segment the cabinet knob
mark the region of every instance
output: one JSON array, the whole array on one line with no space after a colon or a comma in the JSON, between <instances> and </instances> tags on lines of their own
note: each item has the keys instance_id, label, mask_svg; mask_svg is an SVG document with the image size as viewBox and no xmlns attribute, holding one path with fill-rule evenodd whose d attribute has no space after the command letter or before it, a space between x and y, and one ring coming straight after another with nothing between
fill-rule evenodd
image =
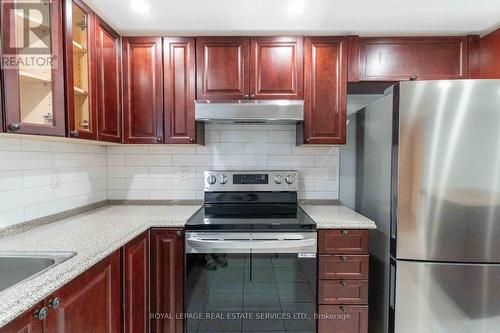
<instances>
[{"instance_id":1,"label":"cabinet knob","mask_svg":"<svg viewBox=\"0 0 500 333\"><path fill-rule=\"evenodd\" d=\"M189 141L190 139L190 143L194 143L195 142L194 138L190 138Z\"/></svg>"},{"instance_id":2,"label":"cabinet knob","mask_svg":"<svg viewBox=\"0 0 500 333\"><path fill-rule=\"evenodd\" d=\"M256 97L256 95L255 94L251 94L250 97L250 99L255 99Z\"/></svg>"},{"instance_id":3,"label":"cabinet knob","mask_svg":"<svg viewBox=\"0 0 500 333\"><path fill-rule=\"evenodd\" d=\"M343 287L347 287L347 282L346 281L342 281L341 284Z\"/></svg>"},{"instance_id":4,"label":"cabinet knob","mask_svg":"<svg viewBox=\"0 0 500 333\"><path fill-rule=\"evenodd\" d=\"M416 75L412 75L409 79L410 81L414 81L417 80L418 77Z\"/></svg>"},{"instance_id":5,"label":"cabinet knob","mask_svg":"<svg viewBox=\"0 0 500 333\"><path fill-rule=\"evenodd\" d=\"M9 124L8 129L13 132L16 132L20 130L21 128L21 124L19 123L11 123L13 124Z\"/></svg>"},{"instance_id":6,"label":"cabinet knob","mask_svg":"<svg viewBox=\"0 0 500 333\"><path fill-rule=\"evenodd\" d=\"M346 261L347 259L347 257L345 256L341 256L341 258L339 258L343 261Z\"/></svg>"},{"instance_id":7,"label":"cabinet knob","mask_svg":"<svg viewBox=\"0 0 500 333\"><path fill-rule=\"evenodd\" d=\"M246 95L244 95L243 98L248 100L250 97L248 94Z\"/></svg>"},{"instance_id":8,"label":"cabinet knob","mask_svg":"<svg viewBox=\"0 0 500 333\"><path fill-rule=\"evenodd\" d=\"M310 138L306 137L308 138L305 138L305 142L308 143L310 143Z\"/></svg>"},{"instance_id":9,"label":"cabinet knob","mask_svg":"<svg viewBox=\"0 0 500 333\"><path fill-rule=\"evenodd\" d=\"M70 132L70 136L75 137L79 137L79 132L77 130L73 130L71 131Z\"/></svg>"},{"instance_id":10,"label":"cabinet knob","mask_svg":"<svg viewBox=\"0 0 500 333\"><path fill-rule=\"evenodd\" d=\"M61 303L61 299L58 297L57 297L53 299L48 302L49 307L53 309L57 309L60 305Z\"/></svg>"},{"instance_id":11,"label":"cabinet knob","mask_svg":"<svg viewBox=\"0 0 500 333\"><path fill-rule=\"evenodd\" d=\"M45 320L47 318L49 311L47 307L42 307L40 310L36 311L35 311L34 315L35 319L41 320Z\"/></svg>"},{"instance_id":12,"label":"cabinet knob","mask_svg":"<svg viewBox=\"0 0 500 333\"><path fill-rule=\"evenodd\" d=\"M344 313L348 310L343 306L340 306L340 309L342 313Z\"/></svg>"},{"instance_id":13,"label":"cabinet knob","mask_svg":"<svg viewBox=\"0 0 500 333\"><path fill-rule=\"evenodd\" d=\"M342 235L348 235L348 230L342 230L341 234L342 232Z\"/></svg>"},{"instance_id":14,"label":"cabinet knob","mask_svg":"<svg viewBox=\"0 0 500 333\"><path fill-rule=\"evenodd\" d=\"M162 138L161 137L157 137L156 141L158 142L156 143L162 143Z\"/></svg>"},{"instance_id":15,"label":"cabinet knob","mask_svg":"<svg viewBox=\"0 0 500 333\"><path fill-rule=\"evenodd\" d=\"M177 236L180 236L178 237L182 236L182 231L178 231L176 232Z\"/></svg>"}]
</instances>

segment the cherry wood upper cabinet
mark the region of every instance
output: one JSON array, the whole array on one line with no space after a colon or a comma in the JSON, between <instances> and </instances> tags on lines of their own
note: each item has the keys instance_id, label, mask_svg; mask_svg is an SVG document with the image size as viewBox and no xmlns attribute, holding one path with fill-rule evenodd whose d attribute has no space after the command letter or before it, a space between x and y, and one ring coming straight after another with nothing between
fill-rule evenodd
<instances>
[{"instance_id":1,"label":"cherry wood upper cabinet","mask_svg":"<svg viewBox=\"0 0 500 333\"><path fill-rule=\"evenodd\" d=\"M95 51L96 87L96 105L98 120L98 141L118 142L122 142L122 133L121 78L121 59L120 36L108 25L102 19L96 18L96 47Z\"/></svg>"},{"instance_id":2,"label":"cherry wood upper cabinet","mask_svg":"<svg viewBox=\"0 0 500 333\"><path fill-rule=\"evenodd\" d=\"M165 118L165 143L194 143L196 139L195 116L194 104L195 96L195 42L194 38L175 38L169 37L164 39L163 43L164 67L164 96Z\"/></svg>"},{"instance_id":3,"label":"cherry wood upper cabinet","mask_svg":"<svg viewBox=\"0 0 500 333\"><path fill-rule=\"evenodd\" d=\"M118 250L76 278L49 297L47 302L50 312L47 317L45 331L53 333L71 332L75 333L98 332L119 332L121 328L121 284L120 261L120 253Z\"/></svg>"},{"instance_id":4,"label":"cherry wood upper cabinet","mask_svg":"<svg viewBox=\"0 0 500 333\"><path fill-rule=\"evenodd\" d=\"M249 37L198 37L196 41L197 75L197 99L201 100L228 99L243 99L248 98L249 90Z\"/></svg>"},{"instance_id":5,"label":"cherry wood upper cabinet","mask_svg":"<svg viewBox=\"0 0 500 333\"><path fill-rule=\"evenodd\" d=\"M124 312L124 333L141 332L149 332L149 231L145 232L128 243L123 248L123 254Z\"/></svg>"},{"instance_id":6,"label":"cherry wood upper cabinet","mask_svg":"<svg viewBox=\"0 0 500 333\"><path fill-rule=\"evenodd\" d=\"M163 101L162 70L162 39L159 37L123 37L123 44L124 115L124 143L163 143Z\"/></svg>"},{"instance_id":7,"label":"cherry wood upper cabinet","mask_svg":"<svg viewBox=\"0 0 500 333\"><path fill-rule=\"evenodd\" d=\"M303 99L303 37L252 37L251 40L250 83L250 97L257 99Z\"/></svg>"},{"instance_id":8,"label":"cherry wood upper cabinet","mask_svg":"<svg viewBox=\"0 0 500 333\"><path fill-rule=\"evenodd\" d=\"M479 77L486 79L496 79L500 78L500 29L498 29L485 36L480 39L480 66Z\"/></svg>"},{"instance_id":9,"label":"cherry wood upper cabinet","mask_svg":"<svg viewBox=\"0 0 500 333\"><path fill-rule=\"evenodd\" d=\"M48 310L47 308L44 308L44 303L39 303L34 307L18 317L13 321L8 324L2 328L0 328L0 333L43 333L43 320L37 318L37 315L41 309Z\"/></svg>"},{"instance_id":10,"label":"cherry wood upper cabinet","mask_svg":"<svg viewBox=\"0 0 500 333\"><path fill-rule=\"evenodd\" d=\"M183 333L183 321L176 314L183 313L183 271L184 255L182 229L151 229L151 313L169 314L170 318L154 319L151 322L151 332L162 333Z\"/></svg>"},{"instance_id":11,"label":"cherry wood upper cabinet","mask_svg":"<svg viewBox=\"0 0 500 333\"><path fill-rule=\"evenodd\" d=\"M95 32L95 16L89 7L79 0L67 0L64 2L65 28L66 84L67 88L66 92L66 106L68 121L68 136L85 139L97 139L97 120L95 102L95 74L94 70Z\"/></svg>"},{"instance_id":12,"label":"cherry wood upper cabinet","mask_svg":"<svg viewBox=\"0 0 500 333\"><path fill-rule=\"evenodd\" d=\"M298 137L298 143L302 142L314 144L344 144L346 140L346 121L347 71L347 39L343 37L307 37L305 41L305 58L304 83L305 87L304 98L304 137ZM303 134L297 130L298 136Z\"/></svg>"},{"instance_id":13,"label":"cherry wood upper cabinet","mask_svg":"<svg viewBox=\"0 0 500 333\"><path fill-rule=\"evenodd\" d=\"M64 70L62 9L61 1L34 0L28 4L22 1L1 1L2 43L3 61L10 62L9 66L3 66L4 108L6 128L7 132L15 132L25 134L32 134L64 136L66 131L65 116ZM34 18L29 14L35 12L29 8L36 9L42 16ZM19 56L21 61L16 60Z\"/></svg>"},{"instance_id":14,"label":"cherry wood upper cabinet","mask_svg":"<svg viewBox=\"0 0 500 333\"><path fill-rule=\"evenodd\" d=\"M421 80L456 79L464 79L468 77L468 37L377 37L375 38L359 38L359 80L364 81L395 81L415 79ZM358 54L351 54L355 58Z\"/></svg>"}]
</instances>

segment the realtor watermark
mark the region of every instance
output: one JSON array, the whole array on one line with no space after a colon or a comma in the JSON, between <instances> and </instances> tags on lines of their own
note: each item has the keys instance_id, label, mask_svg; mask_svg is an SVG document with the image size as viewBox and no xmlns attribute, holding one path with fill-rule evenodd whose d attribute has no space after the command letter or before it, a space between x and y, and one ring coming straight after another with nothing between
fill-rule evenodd
<instances>
[{"instance_id":1,"label":"realtor watermark","mask_svg":"<svg viewBox=\"0 0 500 333\"><path fill-rule=\"evenodd\" d=\"M149 313L149 319L154 320L173 320L177 319L184 320L260 320L298 320L309 321L321 319L322 320L331 320L346 321L351 320L351 313L315 313L293 312L225 312L201 312L195 313L191 312L187 313Z\"/></svg>"},{"instance_id":2,"label":"realtor watermark","mask_svg":"<svg viewBox=\"0 0 500 333\"><path fill-rule=\"evenodd\" d=\"M51 18L50 16L53 0L44 0L40 1L28 0L2 0L4 11L4 20L1 28L5 30L5 36L9 36L3 46L3 51L1 64L4 69L33 68L37 69L52 68L57 65L57 59L58 55L53 52L51 40Z\"/></svg>"}]
</instances>

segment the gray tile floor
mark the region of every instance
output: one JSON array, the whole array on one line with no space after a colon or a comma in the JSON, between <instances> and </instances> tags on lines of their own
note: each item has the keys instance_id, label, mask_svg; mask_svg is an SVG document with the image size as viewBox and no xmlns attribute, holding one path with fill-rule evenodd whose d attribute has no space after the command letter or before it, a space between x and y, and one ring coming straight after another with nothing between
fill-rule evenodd
<instances>
[{"instance_id":1,"label":"gray tile floor","mask_svg":"<svg viewBox=\"0 0 500 333\"><path fill-rule=\"evenodd\" d=\"M302 317L313 318L316 307L316 263L310 260L298 259L296 255L279 255L255 255L251 256L235 255L226 255L228 265L209 272L205 267L204 255L193 256L188 260L187 301L187 312L193 314L201 314L202 318L186 320L187 333L243 333L248 332L271 333L312 333L316 331L316 321L312 319L306 319Z\"/></svg>"}]
</instances>

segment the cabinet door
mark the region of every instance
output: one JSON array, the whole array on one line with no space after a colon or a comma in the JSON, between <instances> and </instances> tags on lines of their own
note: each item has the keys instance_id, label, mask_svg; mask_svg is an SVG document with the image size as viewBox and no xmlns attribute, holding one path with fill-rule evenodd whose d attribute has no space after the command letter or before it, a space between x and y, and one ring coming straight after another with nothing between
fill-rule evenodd
<instances>
[{"instance_id":1,"label":"cabinet door","mask_svg":"<svg viewBox=\"0 0 500 333\"><path fill-rule=\"evenodd\" d=\"M164 95L165 117L165 143L194 143L196 138L194 101L195 99L195 42L194 38L164 38L163 46L164 48Z\"/></svg>"},{"instance_id":2,"label":"cabinet door","mask_svg":"<svg viewBox=\"0 0 500 333\"><path fill-rule=\"evenodd\" d=\"M149 332L149 232L145 232L124 246L123 251L123 267L124 299L124 333L135 332Z\"/></svg>"},{"instance_id":3,"label":"cabinet door","mask_svg":"<svg viewBox=\"0 0 500 333\"><path fill-rule=\"evenodd\" d=\"M201 37L196 39L197 77L197 100L231 99L235 100L248 98L249 90L249 37Z\"/></svg>"},{"instance_id":4,"label":"cabinet door","mask_svg":"<svg viewBox=\"0 0 500 333\"><path fill-rule=\"evenodd\" d=\"M313 37L305 39L305 60L304 127L304 143L319 144L344 144L346 140L347 80L347 39L339 37Z\"/></svg>"},{"instance_id":5,"label":"cabinet door","mask_svg":"<svg viewBox=\"0 0 500 333\"><path fill-rule=\"evenodd\" d=\"M151 234L151 313L167 314L170 318L160 319L153 319L151 323L151 331L165 333L183 333L183 321L174 316L183 312L183 267L184 259L182 229L152 229Z\"/></svg>"},{"instance_id":6,"label":"cabinet door","mask_svg":"<svg viewBox=\"0 0 500 333\"><path fill-rule=\"evenodd\" d=\"M123 39L123 62L124 84L124 123L125 143L161 143L163 140L163 97L162 74L162 41L160 37L127 37Z\"/></svg>"},{"instance_id":7,"label":"cabinet door","mask_svg":"<svg viewBox=\"0 0 500 333\"><path fill-rule=\"evenodd\" d=\"M3 70L5 105L5 114L7 131L20 133L65 136L65 115L63 47L61 1L54 1L36 0L27 2L18 1L2 1L2 26Z\"/></svg>"},{"instance_id":8,"label":"cabinet door","mask_svg":"<svg viewBox=\"0 0 500 333\"><path fill-rule=\"evenodd\" d=\"M318 321L318 333L330 333L334 332L343 333L368 333L368 306L327 306L319 306L319 314L320 318Z\"/></svg>"},{"instance_id":9,"label":"cabinet door","mask_svg":"<svg viewBox=\"0 0 500 333\"><path fill-rule=\"evenodd\" d=\"M59 332L85 333L90 332L97 332L108 333L121 332L121 285L120 262L120 254L118 250L79 276L48 298L49 309L53 300L60 299L60 304L52 308L46 320L46 332L52 333Z\"/></svg>"},{"instance_id":10,"label":"cabinet door","mask_svg":"<svg viewBox=\"0 0 500 333\"><path fill-rule=\"evenodd\" d=\"M251 56L250 67L251 65L250 84L251 98L262 99L303 99L303 37L253 37L251 40Z\"/></svg>"},{"instance_id":11,"label":"cabinet door","mask_svg":"<svg viewBox=\"0 0 500 333\"><path fill-rule=\"evenodd\" d=\"M44 307L44 303L39 303L34 307L18 317L14 320L2 328L0 328L0 333L43 333L43 320L38 319L36 316L39 311Z\"/></svg>"},{"instance_id":12,"label":"cabinet door","mask_svg":"<svg viewBox=\"0 0 500 333\"><path fill-rule=\"evenodd\" d=\"M97 139L97 122L95 102L95 74L94 70L95 30L95 17L91 9L79 0L65 0L65 28L66 46L65 51L66 61L66 82L67 88L66 100L68 120L68 136L86 139Z\"/></svg>"},{"instance_id":13,"label":"cabinet door","mask_svg":"<svg viewBox=\"0 0 500 333\"><path fill-rule=\"evenodd\" d=\"M96 104L98 120L98 141L118 142L122 141L121 74L121 63L120 36L100 18L96 18L96 84L97 88L96 97L97 101Z\"/></svg>"},{"instance_id":14,"label":"cabinet door","mask_svg":"<svg viewBox=\"0 0 500 333\"><path fill-rule=\"evenodd\" d=\"M468 51L467 37L394 37L392 38L359 38L359 50L360 80L375 81L396 81L414 79L424 80L453 79L467 79Z\"/></svg>"}]
</instances>

